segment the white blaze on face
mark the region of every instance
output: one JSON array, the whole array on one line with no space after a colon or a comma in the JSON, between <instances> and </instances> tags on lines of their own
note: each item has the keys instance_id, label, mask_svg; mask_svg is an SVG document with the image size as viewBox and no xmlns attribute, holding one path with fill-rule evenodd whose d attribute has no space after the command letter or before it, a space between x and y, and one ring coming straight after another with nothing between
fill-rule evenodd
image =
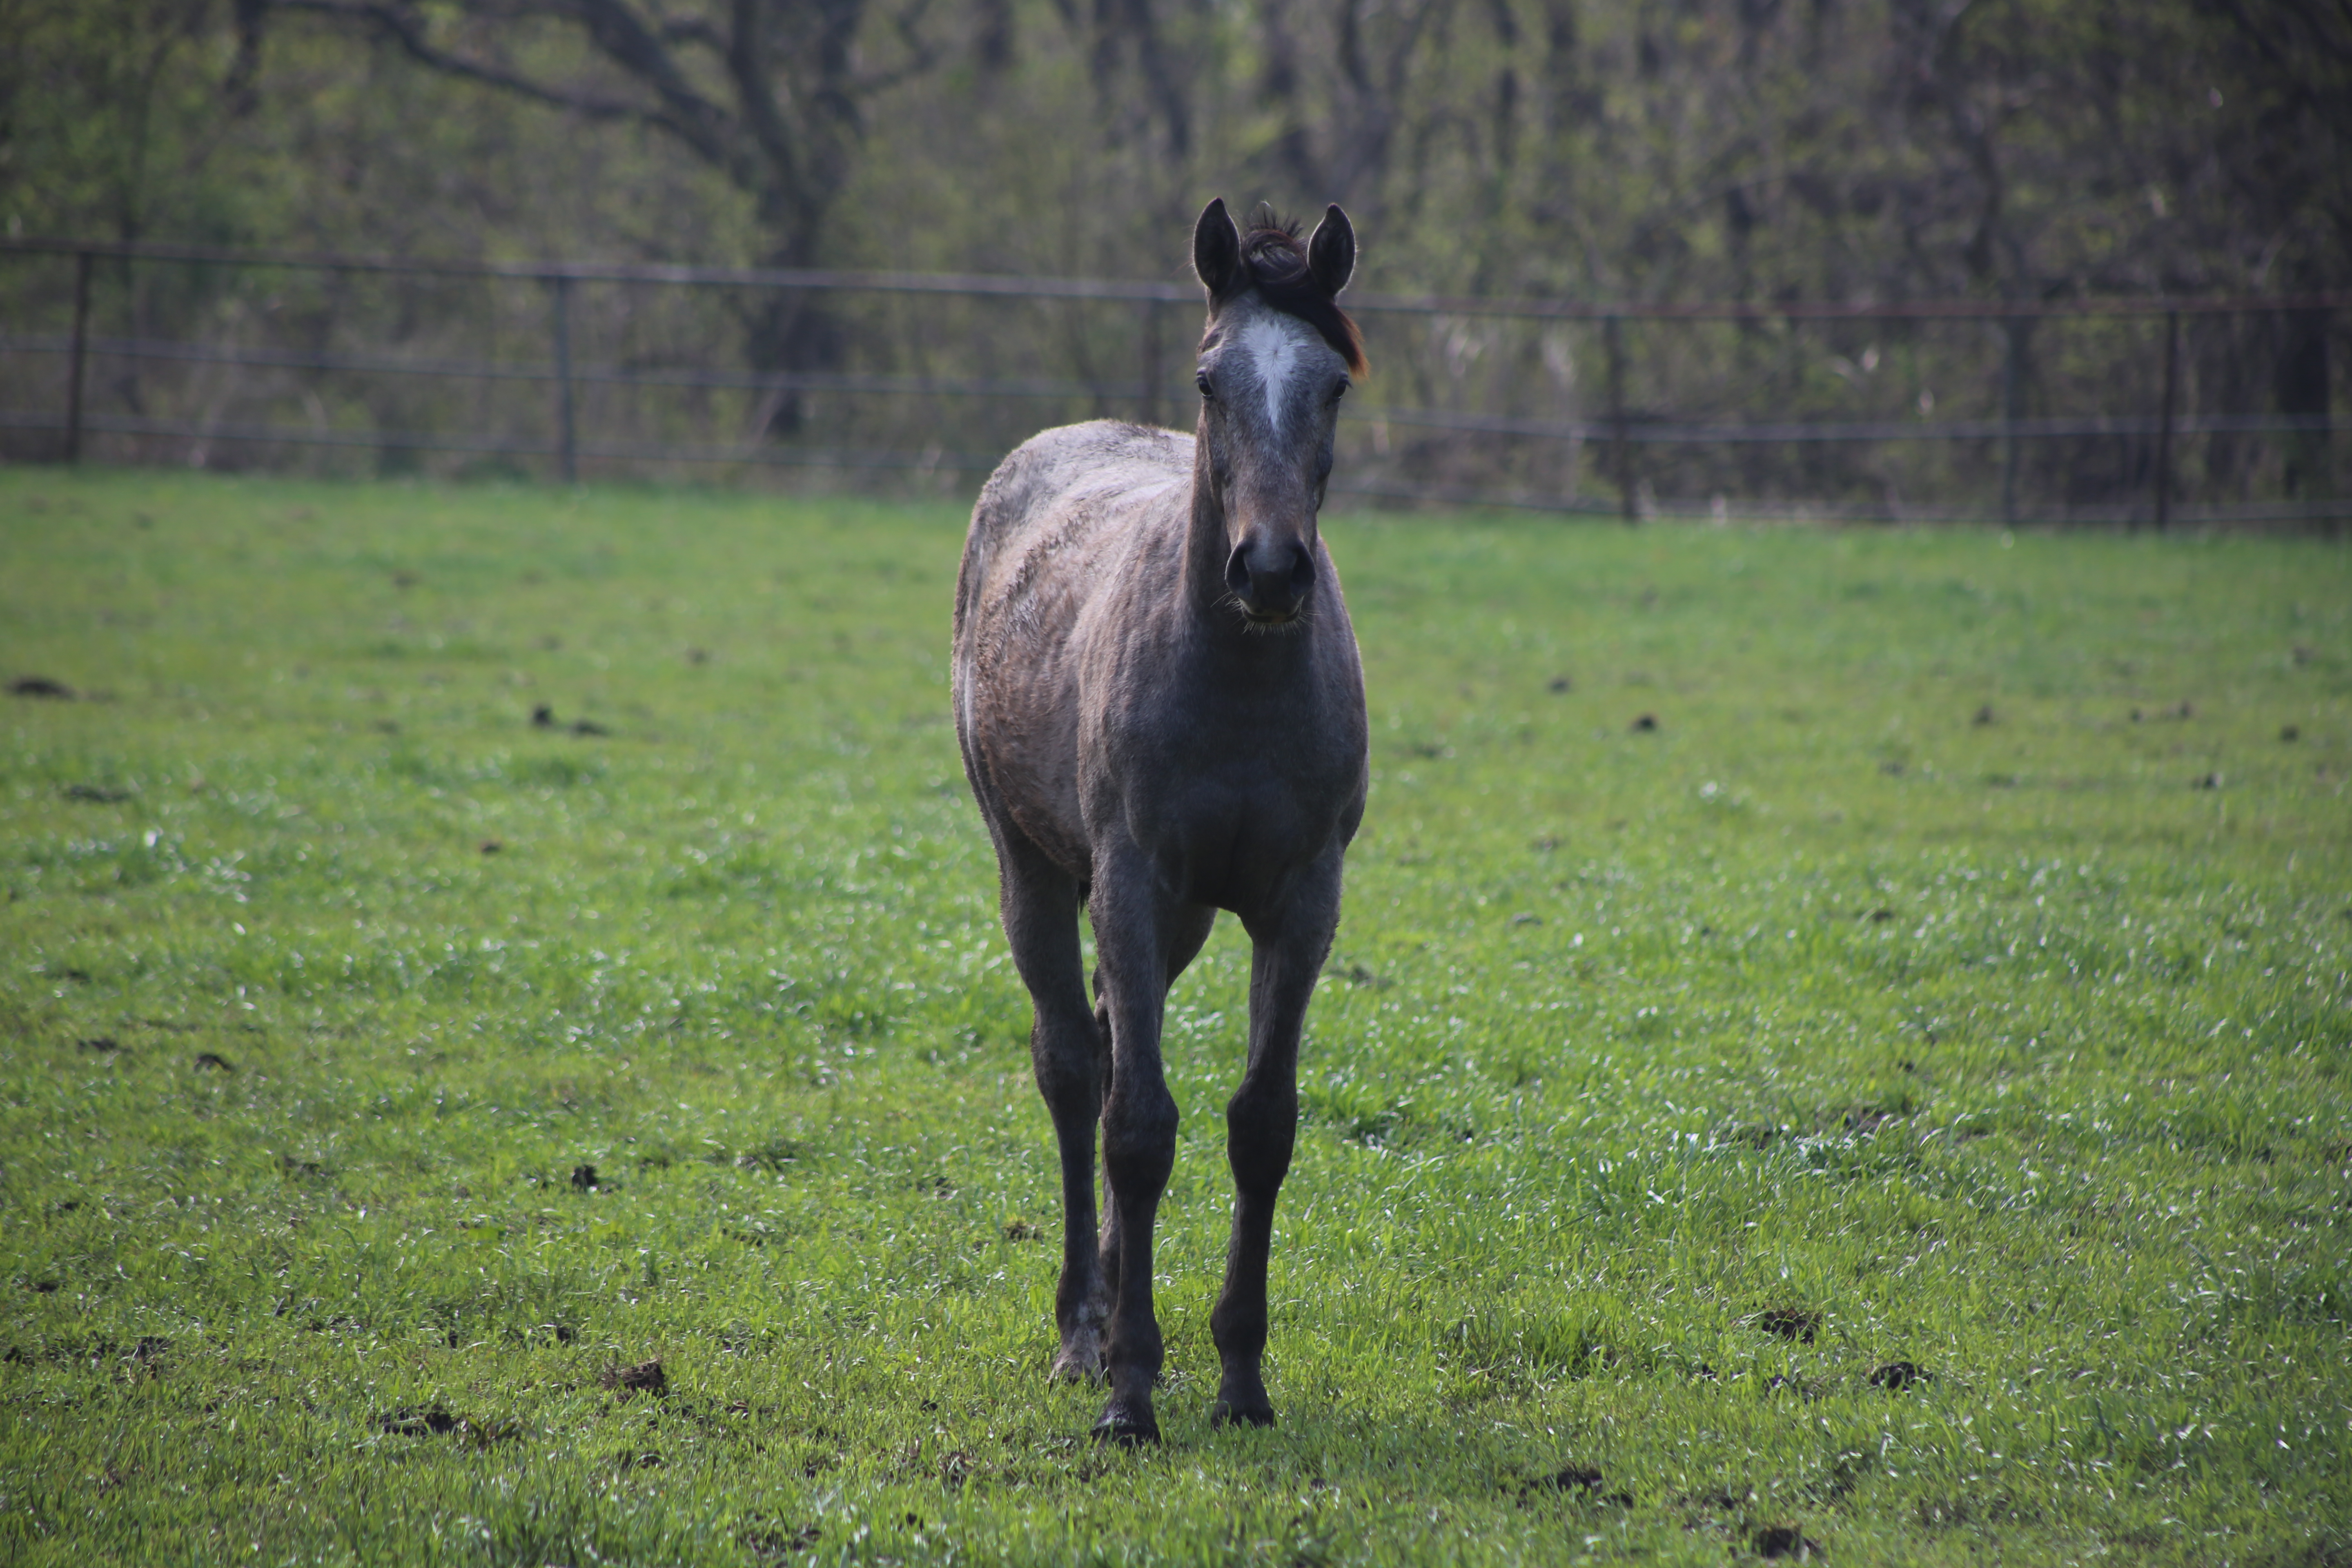
<instances>
[{"instance_id":1,"label":"white blaze on face","mask_svg":"<svg viewBox=\"0 0 2352 1568\"><path fill-rule=\"evenodd\" d=\"M1269 428L1278 435L1282 428L1282 405L1290 379L1304 365L1304 326L1286 317L1267 315L1251 321L1242 332L1239 345L1252 364L1263 390Z\"/></svg>"}]
</instances>

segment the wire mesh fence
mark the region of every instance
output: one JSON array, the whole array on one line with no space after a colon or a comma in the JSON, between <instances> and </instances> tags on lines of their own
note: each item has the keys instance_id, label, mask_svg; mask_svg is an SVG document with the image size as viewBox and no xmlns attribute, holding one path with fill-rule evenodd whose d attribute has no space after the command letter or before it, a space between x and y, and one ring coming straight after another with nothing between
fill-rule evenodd
<instances>
[{"instance_id":1,"label":"wire mesh fence","mask_svg":"<svg viewBox=\"0 0 2352 1568\"><path fill-rule=\"evenodd\" d=\"M1096 416L1189 424L1198 290L1171 282L524 262L450 262L21 238L0 241L0 451L12 460L83 459L317 472L564 479L699 474L735 483L829 471L923 491L966 491L1012 447L1041 427ZM1346 408L1335 490L1396 500L1504 504L1623 517L1683 514L1946 521L2340 526L2352 472L2330 421L2352 358L2342 340L2352 293L2296 298L1608 305L1546 299L1449 299L1365 293L1348 297L1366 335L1374 375Z\"/></svg>"}]
</instances>

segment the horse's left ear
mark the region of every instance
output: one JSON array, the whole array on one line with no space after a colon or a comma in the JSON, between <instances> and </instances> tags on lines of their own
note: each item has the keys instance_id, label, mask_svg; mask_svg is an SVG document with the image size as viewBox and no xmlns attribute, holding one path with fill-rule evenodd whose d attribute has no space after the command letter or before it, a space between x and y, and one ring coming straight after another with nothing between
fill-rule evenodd
<instances>
[{"instance_id":1,"label":"horse's left ear","mask_svg":"<svg viewBox=\"0 0 2352 1568\"><path fill-rule=\"evenodd\" d=\"M1347 286L1356 261L1356 242L1352 226L1342 208L1333 203L1310 238L1307 249L1309 272L1327 293L1335 297Z\"/></svg>"}]
</instances>

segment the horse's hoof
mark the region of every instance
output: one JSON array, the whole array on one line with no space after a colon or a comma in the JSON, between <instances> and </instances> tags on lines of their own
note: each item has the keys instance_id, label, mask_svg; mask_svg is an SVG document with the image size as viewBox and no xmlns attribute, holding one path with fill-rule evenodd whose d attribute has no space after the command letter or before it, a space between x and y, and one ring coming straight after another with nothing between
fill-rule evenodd
<instances>
[{"instance_id":1,"label":"horse's hoof","mask_svg":"<svg viewBox=\"0 0 2352 1568\"><path fill-rule=\"evenodd\" d=\"M1159 1444L1160 1437L1155 1416L1149 1409L1138 1414L1114 1403L1105 1410L1092 1430L1096 1439L1123 1447L1134 1447Z\"/></svg>"},{"instance_id":2,"label":"horse's hoof","mask_svg":"<svg viewBox=\"0 0 2352 1568\"><path fill-rule=\"evenodd\" d=\"M1049 1374L1054 1382L1066 1384L1100 1383L1107 1377L1107 1367L1099 1346L1090 1349L1066 1347L1055 1359Z\"/></svg>"},{"instance_id":3,"label":"horse's hoof","mask_svg":"<svg viewBox=\"0 0 2352 1568\"><path fill-rule=\"evenodd\" d=\"M1097 1325L1082 1322L1079 1326L1065 1333L1051 1369L1051 1376L1055 1382L1072 1384L1100 1382L1107 1376L1107 1360L1104 1336Z\"/></svg>"},{"instance_id":4,"label":"horse's hoof","mask_svg":"<svg viewBox=\"0 0 2352 1568\"><path fill-rule=\"evenodd\" d=\"M1211 1419L1213 1426L1222 1427L1229 1424L1259 1427L1269 1427L1276 1425L1276 1415L1269 1404L1236 1404L1221 1397L1212 1405Z\"/></svg>"}]
</instances>

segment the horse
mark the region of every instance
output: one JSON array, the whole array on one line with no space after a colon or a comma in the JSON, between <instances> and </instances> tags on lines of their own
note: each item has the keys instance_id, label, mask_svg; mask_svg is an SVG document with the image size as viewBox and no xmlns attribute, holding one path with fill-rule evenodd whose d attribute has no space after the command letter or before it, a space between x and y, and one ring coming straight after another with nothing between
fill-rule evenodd
<instances>
[{"instance_id":1,"label":"horse","mask_svg":"<svg viewBox=\"0 0 2352 1568\"><path fill-rule=\"evenodd\" d=\"M1129 1445L1159 1440L1152 1394L1164 1353L1153 1304L1153 1226L1173 1162L1179 1112L1163 1074L1160 1040L1166 993L1204 943L1220 910L1236 914L1253 942L1247 1059L1225 1114L1235 1201L1223 1281L1210 1321L1223 1371L1212 1424L1271 1425L1276 1417L1262 1372L1274 1206L1295 1148L1299 1034L1340 913L1342 858L1363 816L1368 785L1368 730L1360 663L1336 571L1318 534L1340 398L1365 366L1360 332L1335 301L1353 272L1357 243L1347 215L1332 205L1307 241L1264 208L1244 234L1217 199L1197 219L1192 259L1208 302L1195 378L1202 400L1193 434L1104 420L1044 431L1005 458L977 498L957 584L951 693L966 774L997 852L1002 923L1034 1008L1031 1061L1058 1144L1064 1228L1053 1376L1108 1384L1096 1435ZM1076 919L1083 905L1096 936L1095 1005L1088 1006ZM1103 1196L1099 1234L1094 1191L1097 1124L1101 1128Z\"/></svg>"}]
</instances>

